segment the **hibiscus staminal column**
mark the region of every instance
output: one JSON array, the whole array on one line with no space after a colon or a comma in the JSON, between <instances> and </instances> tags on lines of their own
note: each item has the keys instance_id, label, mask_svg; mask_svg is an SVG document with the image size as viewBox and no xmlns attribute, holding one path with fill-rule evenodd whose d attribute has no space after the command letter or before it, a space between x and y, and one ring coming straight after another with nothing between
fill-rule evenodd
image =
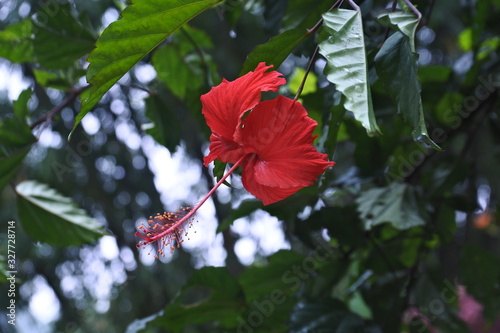
<instances>
[{"instance_id":1,"label":"hibiscus staminal column","mask_svg":"<svg viewBox=\"0 0 500 333\"><path fill-rule=\"evenodd\" d=\"M194 216L198 210L227 178L246 159L248 155L243 155L215 185L207 194L206 196L201 199L197 205L193 207L182 207L174 212L166 212L150 218L147 224L142 224L138 227L139 231L134 234L143 240L135 246L144 248L148 245L153 245L157 244L157 249L158 255L154 255L156 259L160 256L165 256L164 249L165 247L169 248L171 253L185 240L182 238L188 235L188 229L191 228Z\"/></svg>"}]
</instances>

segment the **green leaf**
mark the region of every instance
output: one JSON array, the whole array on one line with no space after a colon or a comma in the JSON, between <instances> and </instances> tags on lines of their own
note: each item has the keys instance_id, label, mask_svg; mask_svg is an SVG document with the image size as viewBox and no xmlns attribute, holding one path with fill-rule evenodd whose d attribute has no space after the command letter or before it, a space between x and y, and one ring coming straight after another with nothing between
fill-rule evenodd
<instances>
[{"instance_id":1,"label":"green leaf","mask_svg":"<svg viewBox=\"0 0 500 333\"><path fill-rule=\"evenodd\" d=\"M30 19L26 19L15 24L8 26L5 30L0 32L0 57L5 58L12 62L21 63L29 62L33 61L33 44L31 39L32 31L32 24Z\"/></svg>"},{"instance_id":2,"label":"green leaf","mask_svg":"<svg viewBox=\"0 0 500 333\"><path fill-rule=\"evenodd\" d=\"M268 265L261 267L251 267L242 273L239 279L241 285L245 293L246 301L249 303L262 297L271 295L274 290L280 290L284 296L291 297L294 292L296 292L300 285L301 280L305 275L299 275L292 268L297 265L301 267L305 258L301 255L289 250L281 250L268 258Z\"/></svg>"},{"instance_id":3,"label":"green leaf","mask_svg":"<svg viewBox=\"0 0 500 333\"><path fill-rule=\"evenodd\" d=\"M0 122L0 190L4 187L15 174L18 169L21 165L24 159L31 147L37 140L33 135L30 128L22 118L18 117L9 118L2 122Z\"/></svg>"},{"instance_id":4,"label":"green leaf","mask_svg":"<svg viewBox=\"0 0 500 333\"><path fill-rule=\"evenodd\" d=\"M87 215L85 211L79 208L73 203L71 199L63 196L53 189L44 184L39 183L35 181L24 181L16 187L18 214L26 232L35 240L58 246L68 246L73 245L77 246L94 241L106 234L102 226L95 220Z\"/></svg>"},{"instance_id":5,"label":"green leaf","mask_svg":"<svg viewBox=\"0 0 500 333\"><path fill-rule=\"evenodd\" d=\"M297 45L309 35L304 29L294 29L283 32L279 35L272 37L267 43L259 45L249 54L244 64L240 76L254 70L260 62L264 62L268 65L274 65L277 69L281 64Z\"/></svg>"},{"instance_id":6,"label":"green leaf","mask_svg":"<svg viewBox=\"0 0 500 333\"><path fill-rule=\"evenodd\" d=\"M222 162L218 160L215 160L214 163L214 167L213 172L215 179L216 177L217 182L221 180L224 175L226 171L226 169L227 163ZM232 187L230 183L226 180L222 183L225 185L229 187ZM221 231L224 229L220 230Z\"/></svg>"},{"instance_id":7,"label":"green leaf","mask_svg":"<svg viewBox=\"0 0 500 333\"><path fill-rule=\"evenodd\" d=\"M29 109L27 105L27 104L33 93L33 91L29 88L23 91L22 91L17 100L13 102L14 113L17 118L23 119L27 117L29 113Z\"/></svg>"},{"instance_id":8,"label":"green leaf","mask_svg":"<svg viewBox=\"0 0 500 333\"><path fill-rule=\"evenodd\" d=\"M200 324L218 320L221 326L228 328L235 327L238 323L237 319L244 309L244 302L243 293L240 286L235 278L231 276L225 267L205 267L194 272L173 302L165 308L164 314L149 323L148 327L156 327L160 326L174 332L180 332L189 324Z\"/></svg>"},{"instance_id":9,"label":"green leaf","mask_svg":"<svg viewBox=\"0 0 500 333\"><path fill-rule=\"evenodd\" d=\"M92 86L89 97L83 101L80 112L76 117L72 133L82 119L114 84L140 60L174 32L194 17L222 0L186 0L182 1L170 0L137 0L135 4L126 7L120 20L109 25L96 42L96 47L87 60L90 62L87 73L87 80Z\"/></svg>"},{"instance_id":10,"label":"green leaf","mask_svg":"<svg viewBox=\"0 0 500 333\"><path fill-rule=\"evenodd\" d=\"M176 96L181 99L185 99L188 89L193 90L199 88L202 83L200 76L192 70L184 60L184 58L175 45L169 45L160 48L153 54L152 63L157 73L158 79Z\"/></svg>"},{"instance_id":11,"label":"green leaf","mask_svg":"<svg viewBox=\"0 0 500 333\"><path fill-rule=\"evenodd\" d=\"M375 188L364 191L356 201L358 205L358 211L364 222L364 226L366 230L371 230L374 226L385 223L391 223L396 229L403 230L426 224L424 219L420 216L416 191L408 185L395 182L384 188Z\"/></svg>"},{"instance_id":12,"label":"green leaf","mask_svg":"<svg viewBox=\"0 0 500 333\"><path fill-rule=\"evenodd\" d=\"M72 85L70 81L64 77L55 73L36 69L34 69L33 72L37 83L43 86L66 91L66 90L70 89Z\"/></svg>"},{"instance_id":13,"label":"green leaf","mask_svg":"<svg viewBox=\"0 0 500 333\"><path fill-rule=\"evenodd\" d=\"M500 46L500 37L496 36L491 38L487 39L481 43L476 57L477 57L478 60L482 60L486 59L489 55L496 52Z\"/></svg>"},{"instance_id":14,"label":"green leaf","mask_svg":"<svg viewBox=\"0 0 500 333\"><path fill-rule=\"evenodd\" d=\"M366 323L358 316L348 311L344 304L337 300L331 299L326 299L316 302L311 302L303 301L299 302L291 314L290 323L290 333L320 332L346 332L369 333L381 333L380 328Z\"/></svg>"},{"instance_id":15,"label":"green leaf","mask_svg":"<svg viewBox=\"0 0 500 333\"><path fill-rule=\"evenodd\" d=\"M473 47L475 42L474 33L473 29L469 28L466 28L459 34L458 39L458 43L464 52L468 52L471 51Z\"/></svg>"},{"instance_id":16,"label":"green leaf","mask_svg":"<svg viewBox=\"0 0 500 333\"><path fill-rule=\"evenodd\" d=\"M412 128L412 135L415 140L424 142L437 150L442 150L439 146L430 139L426 128L422 105L420 83L418 79L417 54L411 51L410 40L399 32L394 32L386 41L375 57L375 62L377 73L381 81L386 87L391 99L397 107L397 111Z\"/></svg>"},{"instance_id":17,"label":"green leaf","mask_svg":"<svg viewBox=\"0 0 500 333\"><path fill-rule=\"evenodd\" d=\"M329 81L335 84L337 89L346 97L344 104L346 109L353 112L355 117L371 135L380 132L375 119L373 108L369 82L361 13L360 11L352 10L337 9L323 15L324 23L323 22L324 30L327 36L319 45L321 54L326 58L327 62L325 73Z\"/></svg>"},{"instance_id":18,"label":"green leaf","mask_svg":"<svg viewBox=\"0 0 500 333\"><path fill-rule=\"evenodd\" d=\"M33 21L35 35L33 44L36 57L39 63L43 66L49 69L54 69L67 68L73 66L75 61L91 51L94 47L95 37L83 28L71 14L71 6L67 4L60 7L58 11L45 22L41 22Z\"/></svg>"},{"instance_id":19,"label":"green leaf","mask_svg":"<svg viewBox=\"0 0 500 333\"><path fill-rule=\"evenodd\" d=\"M150 135L159 143L166 147L171 151L175 151L176 147L180 144L180 126L176 117L171 110L163 100L161 96L156 94L152 94L145 100L146 106L145 114L153 123L147 125L146 133Z\"/></svg>"},{"instance_id":20,"label":"green leaf","mask_svg":"<svg viewBox=\"0 0 500 333\"><path fill-rule=\"evenodd\" d=\"M390 27L404 34L410 41L411 52L415 52L415 34L420 20L415 14L411 12L406 12L400 11L398 12L384 13L378 16L378 21L385 25Z\"/></svg>"}]
</instances>

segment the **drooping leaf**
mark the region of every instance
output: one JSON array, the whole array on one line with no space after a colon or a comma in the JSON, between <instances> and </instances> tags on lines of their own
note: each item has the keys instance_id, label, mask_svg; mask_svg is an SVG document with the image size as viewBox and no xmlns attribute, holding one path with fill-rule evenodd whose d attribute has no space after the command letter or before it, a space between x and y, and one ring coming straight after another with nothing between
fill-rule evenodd
<instances>
[{"instance_id":1,"label":"drooping leaf","mask_svg":"<svg viewBox=\"0 0 500 333\"><path fill-rule=\"evenodd\" d=\"M27 117L29 113L29 109L27 104L33 93L33 91L29 88L23 91L22 91L17 100L13 102L14 113L16 117L23 119Z\"/></svg>"},{"instance_id":2,"label":"drooping leaf","mask_svg":"<svg viewBox=\"0 0 500 333\"><path fill-rule=\"evenodd\" d=\"M422 217L418 206L417 193L413 188L406 184L395 182L384 188L375 188L364 191L357 199L358 211L364 223L365 230L369 230L375 226L384 223L391 223L396 229L403 230L413 227L426 224Z\"/></svg>"},{"instance_id":3,"label":"drooping leaf","mask_svg":"<svg viewBox=\"0 0 500 333\"><path fill-rule=\"evenodd\" d=\"M284 32L270 39L267 43L259 45L249 54L242 68L241 75L245 74L255 69L259 62L264 62L269 65L274 65L277 69L281 64L297 45L308 36L307 31L300 29L293 29Z\"/></svg>"},{"instance_id":4,"label":"drooping leaf","mask_svg":"<svg viewBox=\"0 0 500 333\"><path fill-rule=\"evenodd\" d=\"M94 36L81 26L76 19L71 13L71 7L68 3L60 7L56 12L43 22L33 21L34 29L34 50L37 61L46 68L53 69L67 68L72 66L76 60L88 53L93 49L95 40Z\"/></svg>"},{"instance_id":5,"label":"drooping leaf","mask_svg":"<svg viewBox=\"0 0 500 333\"><path fill-rule=\"evenodd\" d=\"M44 184L39 183L35 181L25 181L16 186L18 214L25 230L34 240L58 246L68 246L73 245L77 246L94 241L106 234L102 226L97 221L92 218L83 210L77 207L70 198L63 196L53 189Z\"/></svg>"},{"instance_id":6,"label":"drooping leaf","mask_svg":"<svg viewBox=\"0 0 500 333\"><path fill-rule=\"evenodd\" d=\"M187 324L200 324L214 321L218 321L221 326L228 328L236 327L238 323L237 317L244 311L244 296L238 281L233 277L229 273L225 267L204 267L194 272L173 302L165 308L164 314L148 323L148 327L156 327L160 326L173 332L181 332Z\"/></svg>"},{"instance_id":7,"label":"drooping leaf","mask_svg":"<svg viewBox=\"0 0 500 333\"><path fill-rule=\"evenodd\" d=\"M90 63L87 73L87 80L92 86L89 97L83 101L80 112L76 118L72 132L82 119L112 86L141 59L150 52L170 35L190 20L205 10L222 1L220 0L186 0L182 1L170 0L137 0L135 4L126 7L120 20L114 22L105 30L96 43L96 47L88 59Z\"/></svg>"},{"instance_id":8,"label":"drooping leaf","mask_svg":"<svg viewBox=\"0 0 500 333\"><path fill-rule=\"evenodd\" d=\"M353 112L355 117L365 128L369 134L375 134L380 132L375 119L373 108L369 82L361 12L356 10L337 9L323 15L324 21L324 32L322 37L323 41L319 45L321 54L326 58L327 62L325 69L325 73L329 81L335 84L337 89L346 97L344 104L346 109Z\"/></svg>"},{"instance_id":9,"label":"drooping leaf","mask_svg":"<svg viewBox=\"0 0 500 333\"><path fill-rule=\"evenodd\" d=\"M26 19L9 26L4 30L0 32L0 57L5 58L12 62L21 63L29 62L33 61L33 42L31 38L32 32L32 23L30 19Z\"/></svg>"},{"instance_id":10,"label":"drooping leaf","mask_svg":"<svg viewBox=\"0 0 500 333\"><path fill-rule=\"evenodd\" d=\"M156 94L152 94L145 100L146 106L145 114L153 123L147 125L146 133L150 135L159 143L166 147L171 151L175 151L176 147L179 145L181 137L180 134L180 127L176 117L171 110L163 100L162 97Z\"/></svg>"},{"instance_id":11,"label":"drooping leaf","mask_svg":"<svg viewBox=\"0 0 500 333\"><path fill-rule=\"evenodd\" d=\"M391 99L397 107L397 111L412 128L412 135L415 140L422 141L436 149L441 150L439 146L431 140L427 132L423 110L421 96L421 87L418 79L417 54L411 51L410 39L399 32L394 32L386 41L375 57L376 69L380 79L386 87Z\"/></svg>"},{"instance_id":12,"label":"drooping leaf","mask_svg":"<svg viewBox=\"0 0 500 333\"><path fill-rule=\"evenodd\" d=\"M15 174L31 147L31 145L37 141L26 122L21 117L15 117L13 118L9 118L0 123L0 190L4 187Z\"/></svg>"},{"instance_id":13,"label":"drooping leaf","mask_svg":"<svg viewBox=\"0 0 500 333\"><path fill-rule=\"evenodd\" d=\"M415 53L415 34L420 20L414 13L405 11L400 11L396 12L384 13L378 16L377 20L383 24L389 26L394 29L404 34L409 39L410 43L411 51Z\"/></svg>"}]
</instances>

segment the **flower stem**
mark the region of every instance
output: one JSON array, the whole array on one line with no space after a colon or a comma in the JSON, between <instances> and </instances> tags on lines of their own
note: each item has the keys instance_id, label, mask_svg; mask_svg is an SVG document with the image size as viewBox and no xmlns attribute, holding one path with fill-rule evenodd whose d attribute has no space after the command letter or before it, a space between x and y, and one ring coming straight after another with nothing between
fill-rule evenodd
<instances>
[{"instance_id":1,"label":"flower stem","mask_svg":"<svg viewBox=\"0 0 500 333\"><path fill-rule=\"evenodd\" d=\"M248 154L241 157L215 185L201 200L191 211L174 224L164 231L153 236L147 239L147 243L151 243L156 241L170 234L191 218L196 212L220 186L229 176L233 172L234 172L239 165L247 158Z\"/></svg>"}]
</instances>

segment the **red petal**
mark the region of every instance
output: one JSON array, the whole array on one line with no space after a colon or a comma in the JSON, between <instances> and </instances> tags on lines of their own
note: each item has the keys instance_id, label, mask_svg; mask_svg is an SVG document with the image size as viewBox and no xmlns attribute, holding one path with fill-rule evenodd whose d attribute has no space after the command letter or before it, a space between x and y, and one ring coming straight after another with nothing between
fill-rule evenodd
<instances>
[{"instance_id":1,"label":"red petal","mask_svg":"<svg viewBox=\"0 0 500 333\"><path fill-rule=\"evenodd\" d=\"M302 187L298 186L286 188L281 188L277 187L267 186L260 184L258 182L253 171L257 160L257 156L253 154L253 158L247 161L242 174L242 182L244 187L252 194L258 199L262 200L263 204L266 205L282 200L300 190Z\"/></svg>"},{"instance_id":2,"label":"red petal","mask_svg":"<svg viewBox=\"0 0 500 333\"><path fill-rule=\"evenodd\" d=\"M253 153L252 158L245 164L243 172L243 183L246 189L267 204L281 200L296 192L301 188L312 185L325 170L335 162L327 162L327 155L319 153L312 145L313 140L312 133L317 123L307 116L307 112L300 103L279 95L275 100L259 103L243 121L243 127L239 132L246 153Z\"/></svg>"},{"instance_id":3,"label":"red petal","mask_svg":"<svg viewBox=\"0 0 500 333\"><path fill-rule=\"evenodd\" d=\"M207 124L217 137L223 138L227 141L233 141L237 142L234 137L236 130L240 123L240 119L243 113L255 107L260 100L262 91L275 91L279 89L279 86L287 83L278 71L265 72L273 66L266 66L265 63L260 63L257 67L254 72L250 72L239 78L230 82L224 79L220 85L212 88L210 92L201 96L202 106L202 112L206 118ZM217 156L211 153L209 158L204 161L213 161Z\"/></svg>"},{"instance_id":4,"label":"red petal","mask_svg":"<svg viewBox=\"0 0 500 333\"><path fill-rule=\"evenodd\" d=\"M318 123L310 118L301 103L279 95L276 99L259 103L249 114L243 121L243 128L238 131L239 139L245 148L245 152L250 153L254 152L258 154L260 158L266 160L280 153L287 147L295 147L304 144L311 145L314 140L312 134Z\"/></svg>"},{"instance_id":5,"label":"red petal","mask_svg":"<svg viewBox=\"0 0 500 333\"><path fill-rule=\"evenodd\" d=\"M251 193L258 198L262 200L265 205L281 200L307 186L313 185L319 175L323 173L329 166L333 166L335 162L328 162L326 154L321 154L312 146L303 146L283 151L283 155L270 160L261 160L257 154L245 164L242 175L244 187Z\"/></svg>"},{"instance_id":6,"label":"red petal","mask_svg":"<svg viewBox=\"0 0 500 333\"><path fill-rule=\"evenodd\" d=\"M209 148L210 152L207 156L204 157L204 165L206 166L217 158L225 163L233 163L237 161L244 153L243 148L239 145L233 141L228 140L213 133L210 137L210 144Z\"/></svg>"},{"instance_id":7,"label":"red petal","mask_svg":"<svg viewBox=\"0 0 500 333\"><path fill-rule=\"evenodd\" d=\"M288 149L283 151L283 153L272 158L266 159L259 158L254 167L255 176L259 184L283 188L295 186L306 187L314 184L318 176L324 172L328 167L334 164L333 162L328 162L326 154L321 154L311 145L301 145L303 146Z\"/></svg>"}]
</instances>

